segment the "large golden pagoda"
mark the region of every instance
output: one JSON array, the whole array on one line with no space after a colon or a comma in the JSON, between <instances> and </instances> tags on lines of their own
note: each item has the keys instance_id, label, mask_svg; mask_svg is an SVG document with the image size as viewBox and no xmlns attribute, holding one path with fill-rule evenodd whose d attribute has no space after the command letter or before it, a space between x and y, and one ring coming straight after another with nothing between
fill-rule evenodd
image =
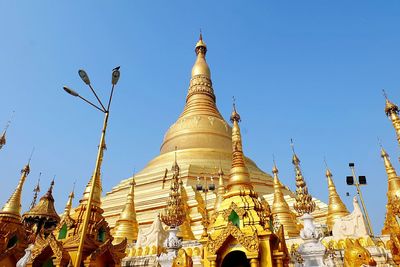
<instances>
[{"instance_id":1,"label":"large golden pagoda","mask_svg":"<svg viewBox=\"0 0 400 267\"><path fill-rule=\"evenodd\" d=\"M157 214L163 209L165 201L170 191L162 186L165 169L169 168L174 159L175 147L178 147L177 154L180 165L180 177L187 195L187 200L190 216L192 232L196 237L200 237L202 230L201 219L205 204L209 214L212 215L215 203L215 194L209 194L206 204L201 194L195 190L196 178L206 173L213 174L219 164L223 173L229 173L231 162L231 153L232 129L219 112L216 103L216 98L211 78L211 72L206 60L207 47L203 40L202 35L195 46L196 60L192 69L191 78L184 109L178 119L168 130L161 145L160 154L149 162L145 168L135 175L136 184L135 203L137 218L140 227L150 226ZM119 217L119 213L123 209L126 197L129 191L131 178L127 178L114 187L102 200L103 215L109 223L110 227L114 226ZM250 179L255 191L272 205L274 189L272 177L258 168L251 159L244 157L245 163L250 175ZM321 202L317 202L319 208L314 214L317 221L324 223L326 219L327 205ZM286 187L282 187L283 195L289 195L288 202L289 206L294 204L294 194ZM222 177L226 185L228 177Z\"/></svg>"}]
</instances>

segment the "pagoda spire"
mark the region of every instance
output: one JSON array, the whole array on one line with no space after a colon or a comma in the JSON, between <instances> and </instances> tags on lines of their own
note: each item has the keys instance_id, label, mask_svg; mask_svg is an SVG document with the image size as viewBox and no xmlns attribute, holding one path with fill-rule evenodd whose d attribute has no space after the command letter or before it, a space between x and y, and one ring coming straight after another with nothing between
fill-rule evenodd
<instances>
[{"instance_id":1,"label":"pagoda spire","mask_svg":"<svg viewBox=\"0 0 400 267\"><path fill-rule=\"evenodd\" d=\"M394 203L400 196L400 178L397 173L391 162L388 154L381 145L381 157L383 158L385 169L388 179L388 189L387 193L388 203L386 212L386 216L383 229L382 230L382 234L390 234L395 228L399 228L395 218L395 213L394 215L390 203Z\"/></svg>"},{"instance_id":2,"label":"pagoda spire","mask_svg":"<svg viewBox=\"0 0 400 267\"><path fill-rule=\"evenodd\" d=\"M40 171L38 180L37 184L33 190L34 194L32 201L30 205L30 208L28 209L32 209L36 204L37 199L38 195L38 194L40 191L40 182L41 174L42 174Z\"/></svg>"},{"instance_id":3,"label":"pagoda spire","mask_svg":"<svg viewBox=\"0 0 400 267\"><path fill-rule=\"evenodd\" d=\"M136 212L134 202L134 191L136 183L133 174L130 185L129 194L128 192L126 203L121 213L119 218L116 223L114 230L114 238L115 238L113 243L118 244L126 238L129 244L136 241L138 236L138 224L136 216Z\"/></svg>"},{"instance_id":4,"label":"pagoda spire","mask_svg":"<svg viewBox=\"0 0 400 267\"><path fill-rule=\"evenodd\" d=\"M65 207L63 217L68 216L70 216L70 212L72 207L73 198L75 197L74 193L75 187L75 181L73 187L73 188L70 194L69 195L67 203Z\"/></svg>"},{"instance_id":5,"label":"pagoda spire","mask_svg":"<svg viewBox=\"0 0 400 267\"><path fill-rule=\"evenodd\" d=\"M219 182L218 184L217 193L214 206L214 218L218 212L223 201L224 197L223 197L226 191L226 189L224 183L224 172L223 172L221 164L220 164L218 172Z\"/></svg>"},{"instance_id":6,"label":"pagoda spire","mask_svg":"<svg viewBox=\"0 0 400 267\"><path fill-rule=\"evenodd\" d=\"M21 218L21 198L23 186L26 179L26 178L30 172L30 164L29 166L30 159L29 161L21 171L21 176L18 184L15 190L0 212L0 217L4 216L8 216L13 217L19 219Z\"/></svg>"},{"instance_id":7,"label":"pagoda spire","mask_svg":"<svg viewBox=\"0 0 400 267\"><path fill-rule=\"evenodd\" d=\"M233 107L233 111L231 115L230 119L233 124L232 129L232 165L230 175L230 177L227 188L229 192L230 191L240 188L246 188L252 190L253 188L252 184L251 184L249 172L245 164L242 146L242 139L240 130L239 123L241 119L240 116L236 110L236 106L234 102Z\"/></svg>"},{"instance_id":8,"label":"pagoda spire","mask_svg":"<svg viewBox=\"0 0 400 267\"><path fill-rule=\"evenodd\" d=\"M292 141L291 143L293 154L292 162L295 168L296 180L296 193L295 202L293 206L299 215L302 215L306 213L310 214L315 210L316 206L315 202L312 200L312 196L309 194L307 186L300 167L300 160L294 150L294 146Z\"/></svg>"},{"instance_id":9,"label":"pagoda spire","mask_svg":"<svg viewBox=\"0 0 400 267\"><path fill-rule=\"evenodd\" d=\"M274 178L274 196L272 208L272 212L273 218L283 225L287 236L292 237L299 235L299 228L298 230L295 214L290 210L289 206L284 197L282 190L283 187L279 179L278 175L279 171L274 161L274 166L272 171Z\"/></svg>"},{"instance_id":10,"label":"pagoda spire","mask_svg":"<svg viewBox=\"0 0 400 267\"><path fill-rule=\"evenodd\" d=\"M395 104L390 101L385 91L383 89L383 93L386 101L385 108L385 112L388 118L391 120L396 133L398 143L399 143L400 146L400 124L399 111L399 107Z\"/></svg>"},{"instance_id":11,"label":"pagoda spire","mask_svg":"<svg viewBox=\"0 0 400 267\"><path fill-rule=\"evenodd\" d=\"M327 168L326 173L327 180L328 184L329 197L328 208L327 222L326 223L329 229L332 231L335 220L344 216L348 215L349 213L345 205L342 201L337 191L334 183L332 177L333 176L329 168Z\"/></svg>"}]
</instances>

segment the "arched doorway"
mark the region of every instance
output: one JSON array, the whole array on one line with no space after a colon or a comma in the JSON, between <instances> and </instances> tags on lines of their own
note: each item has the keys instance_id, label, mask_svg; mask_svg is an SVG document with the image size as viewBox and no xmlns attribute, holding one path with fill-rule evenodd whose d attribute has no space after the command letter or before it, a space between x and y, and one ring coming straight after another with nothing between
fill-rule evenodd
<instances>
[{"instance_id":1,"label":"arched doorway","mask_svg":"<svg viewBox=\"0 0 400 267\"><path fill-rule=\"evenodd\" d=\"M247 258L245 253L241 251L233 251L226 255L222 262L221 267L250 267L249 261Z\"/></svg>"}]
</instances>

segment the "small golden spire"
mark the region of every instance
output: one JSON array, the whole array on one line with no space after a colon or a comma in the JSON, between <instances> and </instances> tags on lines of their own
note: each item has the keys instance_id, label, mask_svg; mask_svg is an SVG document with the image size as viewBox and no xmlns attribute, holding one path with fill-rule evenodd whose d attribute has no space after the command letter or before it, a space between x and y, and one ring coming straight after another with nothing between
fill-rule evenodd
<instances>
[{"instance_id":1,"label":"small golden spire","mask_svg":"<svg viewBox=\"0 0 400 267\"><path fill-rule=\"evenodd\" d=\"M334 183L332 177L333 176L329 168L327 166L326 171L326 175L328 183L329 199L328 206L328 210L327 221L326 223L329 229L332 231L335 220L349 214L349 212L338 194Z\"/></svg>"},{"instance_id":2,"label":"small golden spire","mask_svg":"<svg viewBox=\"0 0 400 267\"><path fill-rule=\"evenodd\" d=\"M72 207L73 198L75 197L74 192L75 186L75 182L74 182L72 191L71 192L69 195L67 203L65 207L63 217L68 216L70 216L70 212Z\"/></svg>"},{"instance_id":3,"label":"small golden spire","mask_svg":"<svg viewBox=\"0 0 400 267\"><path fill-rule=\"evenodd\" d=\"M196 61L192 69L192 78L199 75L206 76L207 78L211 78L211 75L209 67L206 61L205 56L207 52L207 47L203 40L202 34L200 31L200 36L198 41L195 47L195 50L197 57Z\"/></svg>"},{"instance_id":4,"label":"small golden spire","mask_svg":"<svg viewBox=\"0 0 400 267\"><path fill-rule=\"evenodd\" d=\"M32 201L29 209L32 209L36 204L37 199L38 195L38 194L40 191L40 179L42 174L40 171L38 180L37 184L33 190L34 194L33 199Z\"/></svg>"},{"instance_id":5,"label":"small golden spire","mask_svg":"<svg viewBox=\"0 0 400 267\"><path fill-rule=\"evenodd\" d=\"M0 211L0 216L8 216L21 219L20 218L21 206L21 196L24 183L26 179L26 178L30 172L30 171L29 161L21 171L21 176L18 184L15 190L7 202L2 209L1 213Z\"/></svg>"},{"instance_id":6,"label":"small golden spire","mask_svg":"<svg viewBox=\"0 0 400 267\"><path fill-rule=\"evenodd\" d=\"M219 168L218 172L219 180L217 191L217 194L214 206L214 214L216 215L218 212L222 203L224 198L223 197L226 191L224 183L224 173L222 169L221 162Z\"/></svg>"},{"instance_id":7,"label":"small golden spire","mask_svg":"<svg viewBox=\"0 0 400 267\"><path fill-rule=\"evenodd\" d=\"M253 188L250 180L250 176L247 168L245 164L242 146L242 141L239 124L240 120L240 116L237 112L235 103L233 103L233 110L232 114L230 118L233 124L232 129L232 165L230 175L230 177L227 188L229 191L235 188L237 189L240 188L242 189L245 188L252 190Z\"/></svg>"},{"instance_id":8,"label":"small golden spire","mask_svg":"<svg viewBox=\"0 0 400 267\"><path fill-rule=\"evenodd\" d=\"M312 196L309 194L307 186L304 178L301 171L300 164L300 160L294 150L294 145L292 139L291 141L291 145L293 153L293 157L292 162L295 168L296 178L296 197L295 199L296 201L293 206L299 215L302 215L306 213L310 214L315 210L316 206L315 202L312 200Z\"/></svg>"},{"instance_id":9,"label":"small golden spire","mask_svg":"<svg viewBox=\"0 0 400 267\"><path fill-rule=\"evenodd\" d=\"M274 165L272 171L274 178L274 198L272 208L272 213L273 217L279 221L279 223L283 225L287 236L292 237L299 235L299 231L297 226L296 217L290 209L288 204L285 199L282 190L283 187L279 179L278 175L279 171L274 160Z\"/></svg>"},{"instance_id":10,"label":"small golden spire","mask_svg":"<svg viewBox=\"0 0 400 267\"><path fill-rule=\"evenodd\" d=\"M137 240L138 232L138 224L136 216L136 212L134 202L134 190L136 183L133 174L132 179L130 185L130 189L127 198L126 203L121 213L119 218L116 223L114 230L114 243L119 243L126 238L129 244Z\"/></svg>"},{"instance_id":11,"label":"small golden spire","mask_svg":"<svg viewBox=\"0 0 400 267\"><path fill-rule=\"evenodd\" d=\"M388 179L388 189L387 194L388 202L385 219L384 226L382 230L382 234L389 234L395 230L398 230L399 228L397 221L390 204L400 197L400 177L398 177L397 173L390 160L390 157L384 149L381 144L381 157L383 158L385 169Z\"/></svg>"},{"instance_id":12,"label":"small golden spire","mask_svg":"<svg viewBox=\"0 0 400 267\"><path fill-rule=\"evenodd\" d=\"M400 125L399 110L398 106L393 103L389 100L385 91L383 89L383 93L386 100L385 111L386 114L389 119L391 120L396 132L397 139L399 146L400 144Z\"/></svg>"}]
</instances>

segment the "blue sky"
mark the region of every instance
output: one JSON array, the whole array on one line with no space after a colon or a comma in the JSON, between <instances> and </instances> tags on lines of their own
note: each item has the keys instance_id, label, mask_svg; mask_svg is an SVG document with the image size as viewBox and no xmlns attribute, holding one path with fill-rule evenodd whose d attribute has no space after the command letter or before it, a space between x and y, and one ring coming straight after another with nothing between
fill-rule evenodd
<instances>
[{"instance_id":1,"label":"blue sky","mask_svg":"<svg viewBox=\"0 0 400 267\"><path fill-rule=\"evenodd\" d=\"M270 172L274 152L282 181L294 189L294 174L291 162L290 138L294 139L310 191L315 196L327 202L327 190L323 157L327 159L339 191L351 211L351 198L345 196L345 192L355 193L354 189L345 185L345 176L350 174L348 162L355 162L358 174L367 176L369 184L363 190L376 233L380 232L384 218L387 182L377 140L378 135L397 168L399 152L393 128L384 113L384 100L381 89L385 88L393 101L400 104L400 22L398 1L311 1L213 1L79 1L59 2L1 1L0 8L1 41L0 46L0 69L1 85L0 126L5 125L14 109L15 115L8 132L8 143L0 152L0 204L4 203L17 183L20 170L27 161L32 147L36 148L31 165L32 170L23 191L23 211L28 208L39 172L43 173L41 187L44 194L53 175L57 175L55 190L57 208L61 213L75 179L78 201L93 169L102 120L102 114L62 92L62 85L68 85L88 97L92 96L77 76L77 70L84 67L101 96L106 97L110 87L111 70L116 66L121 65L121 78L116 91L111 113L103 171L103 191L108 191L122 179L143 168L148 161L157 155L165 131L176 119L183 108L194 57L193 49L201 27L209 50L207 57L210 66L219 109L226 119L230 115L232 95L236 96L238 108L243 120L241 124L245 151L263 170Z\"/></svg>"}]
</instances>

